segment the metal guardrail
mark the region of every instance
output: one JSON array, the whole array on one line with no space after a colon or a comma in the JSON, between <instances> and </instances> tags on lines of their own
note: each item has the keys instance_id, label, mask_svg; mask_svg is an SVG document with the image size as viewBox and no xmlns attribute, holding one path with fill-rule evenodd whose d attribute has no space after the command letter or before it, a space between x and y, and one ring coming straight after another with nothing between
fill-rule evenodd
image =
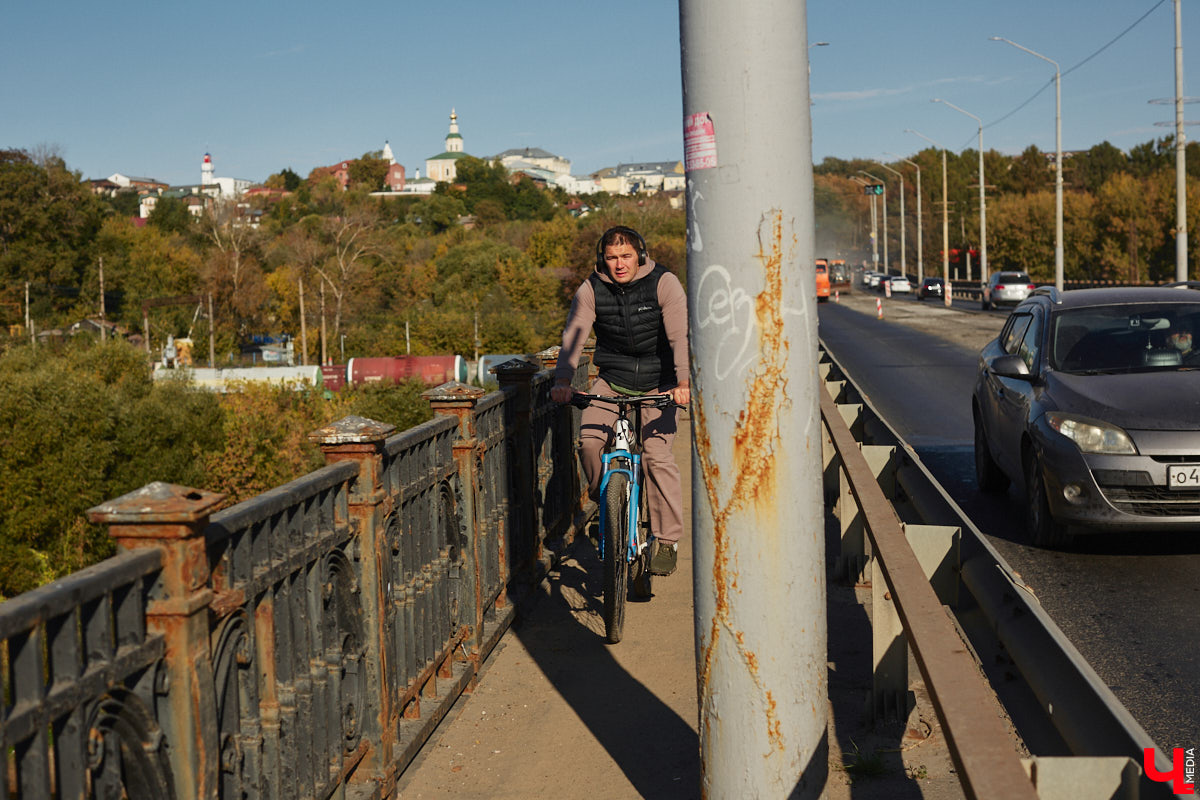
<instances>
[{"instance_id":1,"label":"metal guardrail","mask_svg":"<svg viewBox=\"0 0 1200 800\"><path fill-rule=\"evenodd\" d=\"M1012 765L1021 763L1008 733L992 731L985 740L972 739L983 716L978 711L998 701L980 675L988 670L973 653L986 652L1000 667L1005 705L1019 734L1054 743L1054 749L1073 754L1066 758L1035 757L1023 764L1041 800L1082 797L1126 798L1171 796L1164 786L1141 776L1142 750L1155 744L1085 661L1000 556L931 475L910 447L875 413L833 358L823 352L819 371L825 388L820 406L827 437L824 458L827 502L834 502L842 533L840 563L848 579L871 582L875 677L872 705L877 715L907 714L907 638L944 728L968 797L1026 797L1030 783L1012 784ZM1170 764L1159 755L1159 770L1170 770ZM954 652L958 656L954 668L946 669Z\"/></svg>"},{"instance_id":2,"label":"metal guardrail","mask_svg":"<svg viewBox=\"0 0 1200 800\"><path fill-rule=\"evenodd\" d=\"M509 591L539 579L551 542L569 538L590 512L574 451L575 424L549 400L550 373L533 363L515 360L497 368L499 392L451 383L425 393L436 418L400 434L383 423L351 416L309 435L325 451L326 467L219 512L222 495L158 482L89 510L92 521L108 524L120 555L0 605L0 737L6 759L0 778L0 797L263 798L377 798L394 796L396 781L456 699L477 680L478 670L514 617ZM577 384L586 382L587 362L577 371Z\"/></svg>"}]
</instances>

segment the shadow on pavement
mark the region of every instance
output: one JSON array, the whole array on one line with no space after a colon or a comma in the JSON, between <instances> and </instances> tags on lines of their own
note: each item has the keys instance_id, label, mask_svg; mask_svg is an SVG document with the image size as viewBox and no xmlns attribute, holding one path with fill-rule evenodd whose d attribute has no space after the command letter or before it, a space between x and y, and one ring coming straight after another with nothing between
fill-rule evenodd
<instances>
[{"instance_id":1,"label":"shadow on pavement","mask_svg":"<svg viewBox=\"0 0 1200 800\"><path fill-rule=\"evenodd\" d=\"M580 536L565 552L544 586L550 593L536 602L514 631L538 667L591 732L641 796L651 798L700 797L698 735L691 725L622 666L614 656L614 648L630 647L627 641L613 646L606 644L601 614L601 567L597 552L588 538ZM654 652L635 653L653 663ZM695 681L691 673L679 676L679 681ZM587 775L577 775L571 777L586 784Z\"/></svg>"}]
</instances>

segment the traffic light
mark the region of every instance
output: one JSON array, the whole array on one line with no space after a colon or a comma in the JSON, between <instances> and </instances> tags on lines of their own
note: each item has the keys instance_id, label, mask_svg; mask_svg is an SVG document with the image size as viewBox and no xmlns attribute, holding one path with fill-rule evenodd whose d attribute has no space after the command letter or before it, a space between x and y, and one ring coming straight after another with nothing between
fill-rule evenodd
<instances>
[{"instance_id":1,"label":"traffic light","mask_svg":"<svg viewBox=\"0 0 1200 800\"><path fill-rule=\"evenodd\" d=\"M883 184L866 184L864 187L864 193L870 195L882 195L884 190Z\"/></svg>"}]
</instances>

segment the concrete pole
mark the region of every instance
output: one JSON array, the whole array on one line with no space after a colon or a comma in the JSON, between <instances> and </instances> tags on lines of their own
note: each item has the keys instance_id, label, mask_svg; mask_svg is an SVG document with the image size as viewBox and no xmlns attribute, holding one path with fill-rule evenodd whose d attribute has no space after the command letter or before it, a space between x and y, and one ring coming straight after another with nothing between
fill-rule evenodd
<instances>
[{"instance_id":1,"label":"concrete pole","mask_svg":"<svg viewBox=\"0 0 1200 800\"><path fill-rule=\"evenodd\" d=\"M871 214L872 230L871 234L872 246L873 268L877 273L879 269L878 238L877 203L877 196L871 193Z\"/></svg>"},{"instance_id":2,"label":"concrete pole","mask_svg":"<svg viewBox=\"0 0 1200 800\"><path fill-rule=\"evenodd\" d=\"M806 3L786 0L680 0L688 236L688 287L692 350L693 540L702 790L705 797L820 797L827 779L826 627L821 443L818 396L812 150L806 47Z\"/></svg>"},{"instance_id":3,"label":"concrete pole","mask_svg":"<svg viewBox=\"0 0 1200 800\"><path fill-rule=\"evenodd\" d=\"M104 281L103 256L100 256L98 262L99 294L99 305L101 326L100 327L101 341L105 342L107 338L106 311Z\"/></svg>"},{"instance_id":4,"label":"concrete pole","mask_svg":"<svg viewBox=\"0 0 1200 800\"><path fill-rule=\"evenodd\" d=\"M209 368L215 368L215 323L212 294L210 292L207 297L208 303L209 339Z\"/></svg>"},{"instance_id":5,"label":"concrete pole","mask_svg":"<svg viewBox=\"0 0 1200 800\"><path fill-rule=\"evenodd\" d=\"M1187 242L1185 125L1184 120L1182 31L1181 24L1181 0L1174 0L1175 26L1175 85L1176 89L1175 110L1176 201L1176 281L1184 281L1188 280L1187 255Z\"/></svg>"},{"instance_id":6,"label":"concrete pole","mask_svg":"<svg viewBox=\"0 0 1200 800\"><path fill-rule=\"evenodd\" d=\"M943 201L943 259L944 303L947 307L952 305L951 290L951 285L949 273L948 220L948 210L949 202L948 198L947 161L946 150L942 148L942 179Z\"/></svg>"},{"instance_id":7,"label":"concrete pole","mask_svg":"<svg viewBox=\"0 0 1200 800\"><path fill-rule=\"evenodd\" d=\"M907 277L906 254L906 233L905 200L904 181L903 174L898 171L879 162L874 162L879 166L888 171L898 176L900 183L900 236L901 258L901 269L900 274Z\"/></svg>"},{"instance_id":8,"label":"concrete pole","mask_svg":"<svg viewBox=\"0 0 1200 800\"><path fill-rule=\"evenodd\" d=\"M1055 182L1056 192L1055 196L1056 206L1055 278L1055 288L1061 292L1064 288L1064 229L1063 206L1062 147L1061 105L1061 74L1056 62L1056 71L1055 76L1056 98L1056 171Z\"/></svg>"},{"instance_id":9,"label":"concrete pole","mask_svg":"<svg viewBox=\"0 0 1200 800\"><path fill-rule=\"evenodd\" d=\"M299 309L301 336L301 362L302 366L308 366L307 355L307 329L304 300L304 290L303 277L298 278L299 305Z\"/></svg>"},{"instance_id":10,"label":"concrete pole","mask_svg":"<svg viewBox=\"0 0 1200 800\"><path fill-rule=\"evenodd\" d=\"M981 118L943 99L933 99L934 103L941 103L976 121L978 125L978 149L979 153L978 162L980 241L980 260L981 282L986 284L989 277L989 271L987 255L985 181L984 166L983 137L983 127ZM968 282L971 277L968 273Z\"/></svg>"},{"instance_id":11,"label":"concrete pole","mask_svg":"<svg viewBox=\"0 0 1200 800\"><path fill-rule=\"evenodd\" d=\"M858 170L861 174L865 175L883 186L882 204L883 230L884 268L885 274L890 274L890 260L888 254L887 211L887 186L886 181L863 170Z\"/></svg>"},{"instance_id":12,"label":"concrete pole","mask_svg":"<svg viewBox=\"0 0 1200 800\"><path fill-rule=\"evenodd\" d=\"M921 176L921 171L919 165L908 159L901 158L900 160L914 167L916 171L917 226L918 230L917 249L917 277L918 287L923 281L924 276L923 267L923 222Z\"/></svg>"}]
</instances>

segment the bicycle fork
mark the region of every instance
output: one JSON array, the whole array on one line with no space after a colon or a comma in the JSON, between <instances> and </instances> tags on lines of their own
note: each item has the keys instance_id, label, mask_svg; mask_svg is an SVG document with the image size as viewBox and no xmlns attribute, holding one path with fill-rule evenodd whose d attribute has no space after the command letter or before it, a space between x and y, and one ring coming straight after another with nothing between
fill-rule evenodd
<instances>
[{"instance_id":1,"label":"bicycle fork","mask_svg":"<svg viewBox=\"0 0 1200 800\"><path fill-rule=\"evenodd\" d=\"M615 473L627 475L629 483L627 545L626 560L631 563L640 553L645 544L639 542L637 534L640 512L641 468L641 456L632 451L633 438L630 424L627 419L618 419L614 429L614 444L612 450L601 455L603 470L599 496L604 499L610 477ZM600 530L605 530L607 503L601 503L600 512ZM605 546L604 537L600 536L600 554L603 559Z\"/></svg>"}]
</instances>

